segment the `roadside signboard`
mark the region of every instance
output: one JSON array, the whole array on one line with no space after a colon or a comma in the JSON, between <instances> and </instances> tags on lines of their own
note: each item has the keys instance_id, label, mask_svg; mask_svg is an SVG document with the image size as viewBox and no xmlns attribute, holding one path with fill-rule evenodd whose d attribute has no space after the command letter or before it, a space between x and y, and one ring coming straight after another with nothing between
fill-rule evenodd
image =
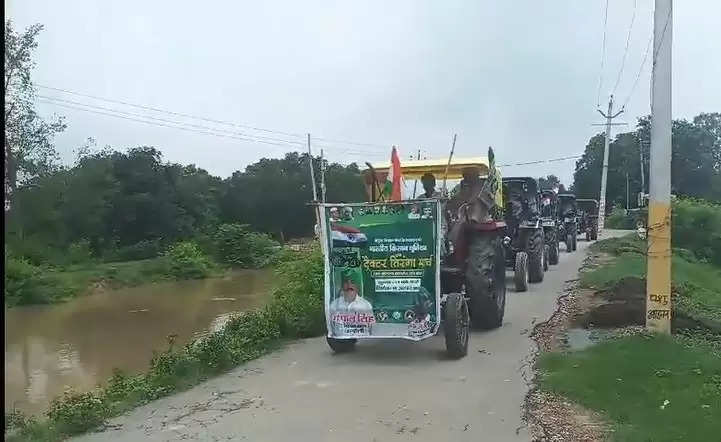
<instances>
[{"instance_id":1,"label":"roadside signboard","mask_svg":"<svg viewBox=\"0 0 721 442\"><path fill-rule=\"evenodd\" d=\"M328 336L332 338L399 338L419 340L432 336L437 332L440 320L440 202L435 199L397 202L346 204L322 204L318 206L325 263L325 308Z\"/></svg>"}]
</instances>

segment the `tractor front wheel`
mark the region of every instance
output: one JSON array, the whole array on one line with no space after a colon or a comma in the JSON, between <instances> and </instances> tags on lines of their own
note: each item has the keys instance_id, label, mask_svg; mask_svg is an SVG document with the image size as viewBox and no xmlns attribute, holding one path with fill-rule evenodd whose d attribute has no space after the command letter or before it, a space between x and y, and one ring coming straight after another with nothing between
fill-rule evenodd
<instances>
[{"instance_id":1,"label":"tractor front wheel","mask_svg":"<svg viewBox=\"0 0 721 442\"><path fill-rule=\"evenodd\" d=\"M456 293L452 293L447 296L445 307L445 313L444 332L447 352L451 358L459 358L465 356L468 350L469 328L470 319L468 306L464 297L460 294Z\"/></svg>"},{"instance_id":2,"label":"tractor front wheel","mask_svg":"<svg viewBox=\"0 0 721 442\"><path fill-rule=\"evenodd\" d=\"M545 260L543 230L541 229L536 229L530 232L527 243L528 263L528 278L530 283L539 283L543 281L544 275Z\"/></svg>"},{"instance_id":3,"label":"tractor front wheel","mask_svg":"<svg viewBox=\"0 0 721 442\"><path fill-rule=\"evenodd\" d=\"M514 270L514 279L515 287L517 292L524 292L528 290L528 256L526 252L520 251L516 255Z\"/></svg>"},{"instance_id":4,"label":"tractor front wheel","mask_svg":"<svg viewBox=\"0 0 721 442\"><path fill-rule=\"evenodd\" d=\"M334 353L346 353L352 351L355 347L357 339L338 339L327 337L327 342L330 348L332 349Z\"/></svg>"}]
</instances>

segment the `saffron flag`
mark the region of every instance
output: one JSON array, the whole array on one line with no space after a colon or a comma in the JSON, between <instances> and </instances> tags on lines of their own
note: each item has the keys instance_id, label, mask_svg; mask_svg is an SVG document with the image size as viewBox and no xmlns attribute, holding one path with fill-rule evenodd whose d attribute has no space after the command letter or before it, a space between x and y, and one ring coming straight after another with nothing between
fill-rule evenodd
<instances>
[{"instance_id":1,"label":"saffron flag","mask_svg":"<svg viewBox=\"0 0 721 442\"><path fill-rule=\"evenodd\" d=\"M398 153L396 147L393 145L391 156L391 161L385 185L383 191L383 199L387 201L402 201L402 180L401 167Z\"/></svg>"}]
</instances>

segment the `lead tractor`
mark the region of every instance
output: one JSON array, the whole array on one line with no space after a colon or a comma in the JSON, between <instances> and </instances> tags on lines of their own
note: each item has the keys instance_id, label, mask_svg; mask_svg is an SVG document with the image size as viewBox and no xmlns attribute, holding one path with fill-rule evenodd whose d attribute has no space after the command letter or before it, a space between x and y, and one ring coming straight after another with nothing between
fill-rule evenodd
<instances>
[{"instance_id":1,"label":"lead tractor","mask_svg":"<svg viewBox=\"0 0 721 442\"><path fill-rule=\"evenodd\" d=\"M579 213L579 224L578 228L581 233L585 233L585 237L586 241L594 241L598 239L598 217L599 205L597 200L593 199L578 199L577 202Z\"/></svg>"},{"instance_id":2,"label":"lead tractor","mask_svg":"<svg viewBox=\"0 0 721 442\"><path fill-rule=\"evenodd\" d=\"M558 195L559 201L559 237L564 240L566 245L566 250L569 254L577 249L577 219L578 213L576 197L574 193L562 193Z\"/></svg>"},{"instance_id":3,"label":"lead tractor","mask_svg":"<svg viewBox=\"0 0 721 442\"><path fill-rule=\"evenodd\" d=\"M387 201L383 186L389 173L388 164L370 165L364 173L368 202L357 206L354 211L372 212L378 218L364 222L363 226L372 226L381 221L384 210L389 213L401 211L404 221L406 207L408 222L399 224L394 244L389 246L397 250L406 250L405 245L399 246L399 241L407 241L412 250L420 250L411 244L419 234L414 221L429 216L438 208L438 280L437 301L448 353L455 358L467 354L470 325L479 329L492 329L502 326L506 299L504 234L506 226L502 216L503 208L500 171L495 167L493 150L489 148L487 157L408 161L401 165L401 173L406 181L417 180L432 174L439 182L460 181L450 193L441 191L432 198L425 198L408 201ZM403 305L401 299L409 292L416 292L417 276L423 274L411 268L398 270L407 264L414 264L415 257L410 251L402 258L391 252L389 264L379 259L367 259L368 264L372 269L369 274L376 292L373 307L376 322L385 326L385 322L407 323L410 328L419 316L413 300ZM329 329L328 343L335 352L349 350L355 343L355 337L332 334ZM373 250L386 250L385 239L368 238ZM382 335L372 336L373 337L400 337L417 340L411 336ZM384 296L384 290L393 291L392 296ZM421 284L431 280L422 275ZM365 257L361 254L360 259L365 266ZM333 235L341 227L342 223L334 229ZM385 308L392 303L396 303L393 308ZM383 330L376 323L375 330ZM417 299L416 294L407 299ZM387 276L396 273L403 276Z\"/></svg>"},{"instance_id":4,"label":"lead tractor","mask_svg":"<svg viewBox=\"0 0 721 442\"><path fill-rule=\"evenodd\" d=\"M559 261L560 250L559 243L558 198L556 191L551 190L543 190L541 193L541 221L544 231L544 240L549 249L548 262L551 265L557 265Z\"/></svg>"},{"instance_id":5,"label":"lead tractor","mask_svg":"<svg viewBox=\"0 0 721 442\"><path fill-rule=\"evenodd\" d=\"M504 217L507 227L504 242L506 249L506 265L514 270L514 282L517 291L527 291L529 282L538 284L544 280L544 272L548 269L548 259L550 247L546 245L544 238L544 228L541 222L540 204L541 200L537 181L530 177L503 177L502 182L505 205Z\"/></svg>"}]
</instances>

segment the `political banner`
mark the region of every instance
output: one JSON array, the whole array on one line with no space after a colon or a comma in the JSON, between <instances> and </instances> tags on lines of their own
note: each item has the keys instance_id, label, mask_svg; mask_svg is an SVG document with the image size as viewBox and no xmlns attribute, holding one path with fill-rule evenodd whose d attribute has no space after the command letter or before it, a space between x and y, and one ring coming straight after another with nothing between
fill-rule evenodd
<instances>
[{"instance_id":1,"label":"political banner","mask_svg":"<svg viewBox=\"0 0 721 442\"><path fill-rule=\"evenodd\" d=\"M334 338L400 338L419 340L436 334L440 319L440 203L434 199L396 202L334 205L324 204L319 206L323 248L325 260L325 308L328 336Z\"/></svg>"}]
</instances>

